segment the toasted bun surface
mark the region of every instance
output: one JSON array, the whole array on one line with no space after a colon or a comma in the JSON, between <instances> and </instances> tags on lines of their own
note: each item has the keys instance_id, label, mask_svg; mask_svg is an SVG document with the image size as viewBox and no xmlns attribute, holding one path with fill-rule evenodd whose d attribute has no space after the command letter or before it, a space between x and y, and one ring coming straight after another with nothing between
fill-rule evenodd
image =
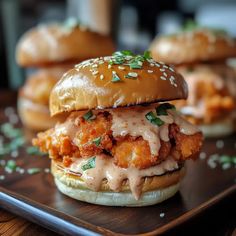
<instances>
[{"instance_id":1,"label":"toasted bun surface","mask_svg":"<svg viewBox=\"0 0 236 236\"><path fill-rule=\"evenodd\" d=\"M172 68L166 65L158 63L152 59L144 60L140 69L131 69L129 65L134 58L129 56L129 60L125 60L119 64L114 64L110 65L111 60L116 60L116 57L112 57L98 58L89 60L79 64L73 69L66 73L53 89L50 98L50 111L52 115L75 110L107 108L123 106L134 105L159 101L163 101L186 98L188 94L187 86L182 76L179 74Z\"/></svg>"},{"instance_id":2,"label":"toasted bun surface","mask_svg":"<svg viewBox=\"0 0 236 236\"><path fill-rule=\"evenodd\" d=\"M20 89L19 93L19 97L27 98L28 99L36 103L47 105L49 104L49 99L51 91L54 86L66 71L67 71L74 66L72 65L63 65L63 66L37 70L37 71L29 76L26 81L22 88Z\"/></svg>"},{"instance_id":3,"label":"toasted bun surface","mask_svg":"<svg viewBox=\"0 0 236 236\"><path fill-rule=\"evenodd\" d=\"M149 177L145 178L142 191L143 192L141 198L136 201L130 190L128 181L124 181L121 192L115 192L110 189L107 183L107 180L103 180L100 191L99 192L95 192L87 188L85 184L82 179L78 176L68 173L61 168L58 168L56 164L53 160L52 163L51 170L58 188L62 193L78 200L87 202L95 204L111 206L143 206L152 205L163 201L171 197L178 191L179 187L179 182L183 177L185 172L184 168L159 176Z\"/></svg>"},{"instance_id":4,"label":"toasted bun surface","mask_svg":"<svg viewBox=\"0 0 236 236\"><path fill-rule=\"evenodd\" d=\"M32 29L24 34L17 45L16 56L17 63L22 66L28 67L35 66L39 66L46 65L63 62L70 61L78 62L92 57L103 56L110 54L114 51L114 46L112 41L110 37L101 35L97 33L85 30L78 26L69 28L64 26L63 24L50 24L48 25L41 25Z\"/></svg>"},{"instance_id":5,"label":"toasted bun surface","mask_svg":"<svg viewBox=\"0 0 236 236\"><path fill-rule=\"evenodd\" d=\"M178 65L176 64L191 63L200 62L225 59L229 57L236 57L236 42L231 38L225 34L218 34L211 30L205 29L184 32L173 35L157 37L152 43L150 47L151 52L154 59L162 61L166 63L173 64Z\"/></svg>"},{"instance_id":6,"label":"toasted bun surface","mask_svg":"<svg viewBox=\"0 0 236 236\"><path fill-rule=\"evenodd\" d=\"M58 120L58 119L50 117L49 109L47 105L39 104L36 103L31 100L24 98L18 98L18 112L23 125L31 130L38 131L42 131L54 127L54 126Z\"/></svg>"}]
</instances>

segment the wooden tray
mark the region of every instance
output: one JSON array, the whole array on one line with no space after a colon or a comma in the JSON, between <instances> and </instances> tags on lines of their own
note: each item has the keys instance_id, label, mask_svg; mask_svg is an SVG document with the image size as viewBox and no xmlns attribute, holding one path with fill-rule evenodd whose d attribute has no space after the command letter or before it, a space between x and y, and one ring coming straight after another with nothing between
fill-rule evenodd
<instances>
[{"instance_id":1,"label":"wooden tray","mask_svg":"<svg viewBox=\"0 0 236 236\"><path fill-rule=\"evenodd\" d=\"M0 176L4 175L5 179L0 181L0 207L26 218L31 221L42 225L59 233L78 235L97 235L95 234L110 235L118 234L127 235L134 235L138 234L153 235L159 234L166 231L187 220L209 207L236 190L236 186L235 182L236 174L235 168L230 168L224 171L219 165L215 168L210 168L207 162L209 156L215 153L221 154L236 155L235 135L222 140L220 142L215 139L205 141L203 152L206 153L207 158L200 160L187 162L187 175L182 183L180 192L170 199L158 205L140 208L108 207L98 206L76 201L65 196L59 192L56 188L51 175L43 171L35 175L23 174L16 172L9 174L5 173L4 168L0 166ZM15 159L20 166L25 169L33 167L49 168L50 163L47 157L43 156L29 156L23 148L20 149L19 156ZM2 109L0 109L0 124L7 120ZM4 160L13 159L11 156L5 156ZM204 157L204 153L200 156Z\"/></svg>"}]
</instances>

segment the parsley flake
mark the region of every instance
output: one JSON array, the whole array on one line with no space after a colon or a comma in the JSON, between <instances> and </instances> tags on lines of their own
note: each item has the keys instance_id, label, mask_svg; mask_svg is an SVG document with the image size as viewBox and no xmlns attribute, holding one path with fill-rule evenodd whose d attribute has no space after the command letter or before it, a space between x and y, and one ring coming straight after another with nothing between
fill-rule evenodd
<instances>
[{"instance_id":1,"label":"parsley flake","mask_svg":"<svg viewBox=\"0 0 236 236\"><path fill-rule=\"evenodd\" d=\"M88 162L81 167L81 168L83 171L93 168L95 168L95 163L96 159L95 161L96 157L92 157L87 161Z\"/></svg>"},{"instance_id":2,"label":"parsley flake","mask_svg":"<svg viewBox=\"0 0 236 236\"><path fill-rule=\"evenodd\" d=\"M175 109L175 106L171 104L167 103L162 103L164 104L160 104L156 109L156 112L158 116L163 115L165 116L168 115L167 110L170 109Z\"/></svg>"},{"instance_id":3,"label":"parsley flake","mask_svg":"<svg viewBox=\"0 0 236 236\"><path fill-rule=\"evenodd\" d=\"M83 115L83 118L88 121L91 120L95 119L96 117L90 109L88 112Z\"/></svg>"},{"instance_id":4,"label":"parsley flake","mask_svg":"<svg viewBox=\"0 0 236 236\"><path fill-rule=\"evenodd\" d=\"M152 112L149 112L145 115L146 119L152 123L153 124L158 126L162 126L164 123L164 121L163 121L159 118L151 111Z\"/></svg>"},{"instance_id":5,"label":"parsley flake","mask_svg":"<svg viewBox=\"0 0 236 236\"><path fill-rule=\"evenodd\" d=\"M93 142L96 146L99 146L101 142L101 137L100 137L93 139L92 143Z\"/></svg>"}]
</instances>

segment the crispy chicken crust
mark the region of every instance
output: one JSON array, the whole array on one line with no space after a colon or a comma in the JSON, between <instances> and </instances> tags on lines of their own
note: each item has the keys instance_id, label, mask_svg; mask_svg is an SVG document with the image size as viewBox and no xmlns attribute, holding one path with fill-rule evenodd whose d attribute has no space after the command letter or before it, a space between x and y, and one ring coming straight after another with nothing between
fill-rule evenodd
<instances>
[{"instance_id":1,"label":"crispy chicken crust","mask_svg":"<svg viewBox=\"0 0 236 236\"><path fill-rule=\"evenodd\" d=\"M185 159L195 158L201 147L203 138L201 132L191 135L186 135L180 132L179 127L175 124L169 125L169 136L170 140L167 143L161 140L161 145L157 156L152 155L150 150L149 143L141 137L133 137L129 135L123 136L113 137L111 128L112 120L111 114L107 112L100 112L94 120L90 121L85 120L83 117L78 117L73 120L78 130L76 134L73 142L69 136L61 135L55 135L55 129L51 129L43 133L39 133L37 138L33 139L33 145L38 146L41 151L49 153L50 158L55 159L62 159L64 166L69 166L72 162L71 158L89 157L104 153L108 154L114 158L114 163L118 166L123 168L134 167L141 169L147 168L156 165L171 155L178 161L187 160ZM99 142L95 142L96 139L99 139ZM76 144L74 143L76 139Z\"/></svg>"}]
</instances>

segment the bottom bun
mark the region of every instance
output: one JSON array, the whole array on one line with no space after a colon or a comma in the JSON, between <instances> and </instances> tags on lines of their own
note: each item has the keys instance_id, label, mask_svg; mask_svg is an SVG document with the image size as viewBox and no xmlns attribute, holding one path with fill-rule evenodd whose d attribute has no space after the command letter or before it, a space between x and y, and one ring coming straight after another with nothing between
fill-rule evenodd
<instances>
[{"instance_id":1,"label":"bottom bun","mask_svg":"<svg viewBox=\"0 0 236 236\"><path fill-rule=\"evenodd\" d=\"M40 104L35 103L25 98L18 98L18 112L21 120L24 126L32 130L37 131L42 131L54 127L54 126L58 120L54 118L50 117L50 114L48 106Z\"/></svg>"},{"instance_id":2,"label":"bottom bun","mask_svg":"<svg viewBox=\"0 0 236 236\"><path fill-rule=\"evenodd\" d=\"M202 131L205 137L212 138L210 137L215 138L225 136L232 134L234 131L234 126L233 121L221 121L223 122L219 122L211 124L203 124L199 125L200 130Z\"/></svg>"},{"instance_id":3,"label":"bottom bun","mask_svg":"<svg viewBox=\"0 0 236 236\"><path fill-rule=\"evenodd\" d=\"M62 167L58 165L55 161L52 161L51 171L54 177L55 183L59 190L64 194L72 198L82 201L86 202L100 205L113 206L126 206L133 207L153 205L162 202L167 199L171 197L178 191L179 187L179 182L183 177L185 173L184 167L179 169L159 176L147 177L144 180L142 188L142 193L141 197L137 201L130 190L128 180L124 180L120 192L115 192L111 190L105 178L101 184L100 191L97 192L89 189L86 185L84 181L77 175L75 175L67 171Z\"/></svg>"},{"instance_id":4,"label":"bottom bun","mask_svg":"<svg viewBox=\"0 0 236 236\"><path fill-rule=\"evenodd\" d=\"M152 205L162 202L175 195L175 194L179 189L179 183L162 189L151 191L143 193L139 199L135 200L131 192L96 192L89 190L82 189L78 189L68 186L60 181L59 179L55 178L56 185L61 192L66 195L77 200L100 205L111 206L117 206L138 207Z\"/></svg>"}]
</instances>

